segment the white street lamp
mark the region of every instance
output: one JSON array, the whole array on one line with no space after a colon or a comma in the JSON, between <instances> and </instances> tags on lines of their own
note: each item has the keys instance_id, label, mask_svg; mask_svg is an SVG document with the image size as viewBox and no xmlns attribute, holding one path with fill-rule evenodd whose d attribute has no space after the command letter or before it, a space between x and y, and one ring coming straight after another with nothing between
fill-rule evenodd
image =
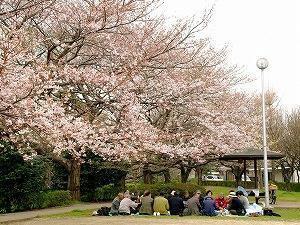
<instances>
[{"instance_id":1,"label":"white street lamp","mask_svg":"<svg viewBox=\"0 0 300 225\"><path fill-rule=\"evenodd\" d=\"M261 71L261 77L262 97L262 110L263 130L263 140L264 160L264 176L265 196L265 207L268 208L269 208L269 192L268 175L268 171L267 152L267 143L266 124L266 120L265 103L265 99L264 80L264 71L268 66L269 63L268 62L266 58L261 58L259 59L258 59L256 64L257 66Z\"/></svg>"}]
</instances>

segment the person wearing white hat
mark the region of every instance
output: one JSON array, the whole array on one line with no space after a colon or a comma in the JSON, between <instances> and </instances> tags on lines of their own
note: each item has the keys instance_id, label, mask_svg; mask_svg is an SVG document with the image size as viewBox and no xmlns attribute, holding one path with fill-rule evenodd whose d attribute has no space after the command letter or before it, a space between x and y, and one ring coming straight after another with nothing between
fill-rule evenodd
<instances>
[{"instance_id":1,"label":"person wearing white hat","mask_svg":"<svg viewBox=\"0 0 300 225\"><path fill-rule=\"evenodd\" d=\"M237 196L235 192L230 192L228 196L229 200L228 211L233 215L237 215L241 216L245 215L246 212L244 207L243 205Z\"/></svg>"}]
</instances>

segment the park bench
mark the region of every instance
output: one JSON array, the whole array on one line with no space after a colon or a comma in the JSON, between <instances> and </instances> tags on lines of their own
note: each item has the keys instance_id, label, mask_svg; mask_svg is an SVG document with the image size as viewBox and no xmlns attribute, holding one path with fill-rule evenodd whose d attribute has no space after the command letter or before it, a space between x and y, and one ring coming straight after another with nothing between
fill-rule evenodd
<instances>
[{"instance_id":1,"label":"park bench","mask_svg":"<svg viewBox=\"0 0 300 225\"><path fill-rule=\"evenodd\" d=\"M264 198L265 198L265 192L259 192L259 190L257 189L247 189L248 196L253 196L255 197L255 201L257 205L259 201L259 199ZM270 204L276 204L276 193L277 187L276 189L272 188L270 188L269 191L269 200Z\"/></svg>"}]
</instances>

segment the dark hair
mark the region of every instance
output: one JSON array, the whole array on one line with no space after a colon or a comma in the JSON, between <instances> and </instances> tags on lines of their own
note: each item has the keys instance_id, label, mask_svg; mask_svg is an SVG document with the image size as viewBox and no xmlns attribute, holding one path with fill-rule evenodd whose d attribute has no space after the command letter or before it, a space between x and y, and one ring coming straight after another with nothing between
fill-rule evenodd
<instances>
[{"instance_id":1,"label":"dark hair","mask_svg":"<svg viewBox=\"0 0 300 225\"><path fill-rule=\"evenodd\" d=\"M201 195L201 191L199 190L198 190L194 192L194 195L198 194Z\"/></svg>"},{"instance_id":2,"label":"dark hair","mask_svg":"<svg viewBox=\"0 0 300 225\"><path fill-rule=\"evenodd\" d=\"M165 195L164 191L160 191L159 196L164 196Z\"/></svg>"},{"instance_id":3,"label":"dark hair","mask_svg":"<svg viewBox=\"0 0 300 225\"><path fill-rule=\"evenodd\" d=\"M145 196L149 196L150 195L150 191L149 190L145 190L144 195Z\"/></svg>"},{"instance_id":4,"label":"dark hair","mask_svg":"<svg viewBox=\"0 0 300 225\"><path fill-rule=\"evenodd\" d=\"M237 190L236 195L244 196L244 193L242 191L238 191Z\"/></svg>"},{"instance_id":5,"label":"dark hair","mask_svg":"<svg viewBox=\"0 0 300 225\"><path fill-rule=\"evenodd\" d=\"M175 191L174 194L175 197L178 197L179 196L179 192Z\"/></svg>"},{"instance_id":6,"label":"dark hair","mask_svg":"<svg viewBox=\"0 0 300 225\"><path fill-rule=\"evenodd\" d=\"M212 196L212 194L213 194L211 190L209 190L206 192L206 197L210 192Z\"/></svg>"}]
</instances>

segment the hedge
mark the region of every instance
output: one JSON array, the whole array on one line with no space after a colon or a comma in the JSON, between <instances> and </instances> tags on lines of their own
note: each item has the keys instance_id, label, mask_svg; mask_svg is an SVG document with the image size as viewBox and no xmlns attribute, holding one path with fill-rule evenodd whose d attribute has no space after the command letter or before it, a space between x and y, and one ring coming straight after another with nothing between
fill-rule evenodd
<instances>
[{"instance_id":1,"label":"hedge","mask_svg":"<svg viewBox=\"0 0 300 225\"><path fill-rule=\"evenodd\" d=\"M192 183L159 183L151 184L135 183L131 183L126 185L126 189L127 191L128 189L130 193L137 193L142 194L146 190L150 190L153 197L154 196L158 196L161 191L163 191L166 195L170 194L173 190L177 191L181 194L184 194L187 190L191 196L195 191L199 190L203 192L204 194L205 190L203 187ZM95 196L97 201L109 201L114 199L118 193L125 190L122 190L118 187L112 184L108 185L106 185L96 189Z\"/></svg>"},{"instance_id":2,"label":"hedge","mask_svg":"<svg viewBox=\"0 0 300 225\"><path fill-rule=\"evenodd\" d=\"M287 191L300 192L300 183L288 183L278 182L274 182L278 187L279 190Z\"/></svg>"},{"instance_id":3,"label":"hedge","mask_svg":"<svg viewBox=\"0 0 300 225\"><path fill-rule=\"evenodd\" d=\"M162 191L167 194L169 194L174 190L180 193L180 194L184 194L187 190L188 191L190 195L191 195L198 190L205 192L204 188L196 184L192 183L161 183L149 184L137 183L134 183L126 185L126 188L131 192L135 192L135 193L139 192L141 194L146 190L150 190L152 195L153 196L157 196Z\"/></svg>"},{"instance_id":4,"label":"hedge","mask_svg":"<svg viewBox=\"0 0 300 225\"><path fill-rule=\"evenodd\" d=\"M279 191L280 190L285 191L300 192L300 183L293 183L275 182L271 182L274 183L278 186ZM230 187L235 188L236 186L236 182L234 181L202 181L201 184L203 186L217 186ZM246 188L252 188L254 187L254 183L253 181L249 182L247 180L246 185L247 183ZM242 182L241 185L244 186L244 182ZM191 180L191 182L195 182L195 180Z\"/></svg>"},{"instance_id":5,"label":"hedge","mask_svg":"<svg viewBox=\"0 0 300 225\"><path fill-rule=\"evenodd\" d=\"M203 181L202 180L201 185L206 186L215 186L232 187L236 187L236 182L234 181ZM249 188L253 188L255 187L255 183L252 181L247 181L245 186L244 182L240 182L242 183L239 185L243 186L243 187L248 189Z\"/></svg>"},{"instance_id":6,"label":"hedge","mask_svg":"<svg viewBox=\"0 0 300 225\"><path fill-rule=\"evenodd\" d=\"M40 196L39 201L35 208L46 208L58 206L63 206L71 204L71 196L69 191L59 190L55 190L53 191L49 191L41 193Z\"/></svg>"},{"instance_id":7,"label":"hedge","mask_svg":"<svg viewBox=\"0 0 300 225\"><path fill-rule=\"evenodd\" d=\"M97 201L104 201L113 200L120 191L123 191L120 188L112 184L108 184L110 185L105 185L101 187L96 189L95 193L95 197Z\"/></svg>"}]
</instances>

